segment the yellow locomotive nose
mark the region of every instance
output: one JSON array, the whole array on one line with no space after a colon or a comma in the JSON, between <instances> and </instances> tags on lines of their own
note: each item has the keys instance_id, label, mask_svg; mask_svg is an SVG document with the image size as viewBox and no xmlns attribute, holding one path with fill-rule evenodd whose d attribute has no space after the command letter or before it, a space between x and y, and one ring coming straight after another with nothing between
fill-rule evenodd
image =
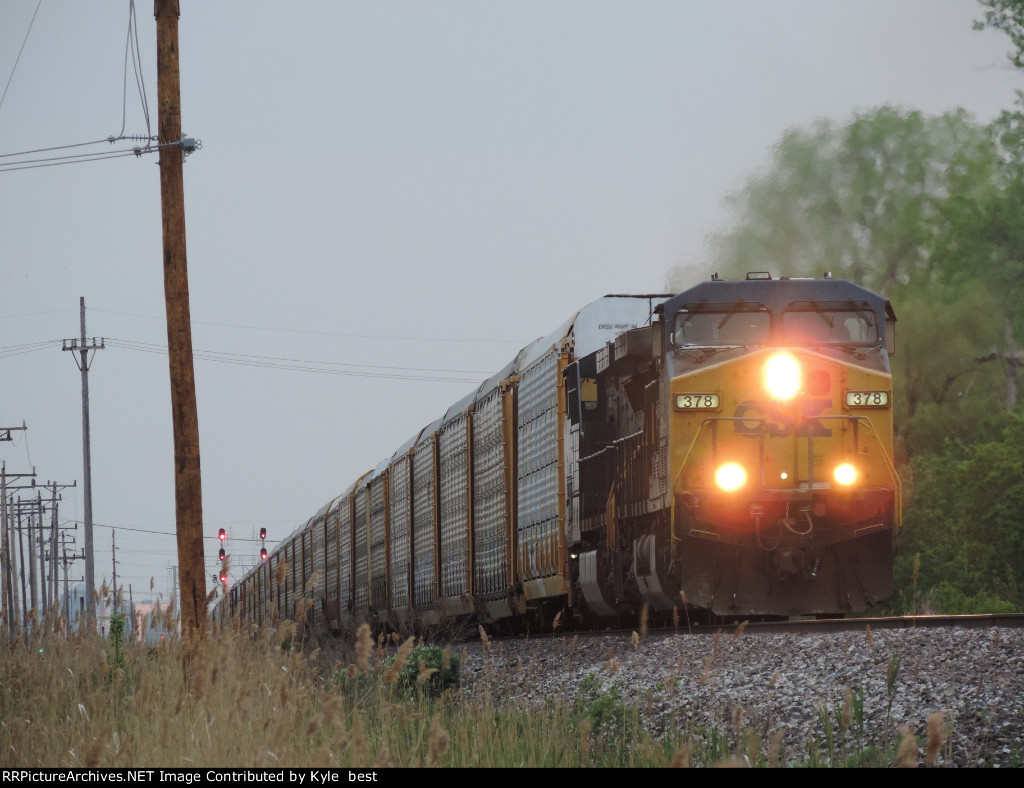
<instances>
[{"instance_id":1,"label":"yellow locomotive nose","mask_svg":"<svg viewBox=\"0 0 1024 788\"><path fill-rule=\"evenodd\" d=\"M801 387L801 373L800 366L792 355L785 353L779 353L771 357L767 362L764 369L764 378L765 388L772 397L779 400L790 400L798 393Z\"/></svg>"}]
</instances>

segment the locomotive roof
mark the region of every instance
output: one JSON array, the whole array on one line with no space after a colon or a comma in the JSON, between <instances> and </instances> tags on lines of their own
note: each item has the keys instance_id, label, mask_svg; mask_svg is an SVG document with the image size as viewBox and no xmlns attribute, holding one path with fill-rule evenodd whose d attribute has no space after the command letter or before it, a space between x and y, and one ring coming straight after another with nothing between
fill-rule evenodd
<instances>
[{"instance_id":1,"label":"locomotive roof","mask_svg":"<svg viewBox=\"0 0 1024 788\"><path fill-rule=\"evenodd\" d=\"M869 290L848 280L828 278L817 279L791 278L769 279L754 278L739 281L709 280L688 289L669 299L665 305L666 312L671 313L688 304L721 304L754 303L762 304L771 311L781 311L795 302L839 302L854 301L867 302L874 310L885 311L887 302L884 298Z\"/></svg>"}]
</instances>

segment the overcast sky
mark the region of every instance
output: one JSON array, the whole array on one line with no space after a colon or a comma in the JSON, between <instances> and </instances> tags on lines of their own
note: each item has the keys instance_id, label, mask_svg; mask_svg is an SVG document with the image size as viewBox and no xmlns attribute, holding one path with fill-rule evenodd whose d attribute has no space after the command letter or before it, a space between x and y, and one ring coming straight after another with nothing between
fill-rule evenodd
<instances>
[{"instance_id":1,"label":"overcast sky","mask_svg":"<svg viewBox=\"0 0 1024 788\"><path fill-rule=\"evenodd\" d=\"M208 582L216 568L217 528L228 529L236 580L258 554L257 528L267 526L271 546L533 341L603 294L662 292L669 269L705 261L705 237L731 221L722 200L766 164L785 129L826 117L841 121L886 102L935 114L962 106L984 123L1012 104L1023 77L1008 66L1006 36L971 29L984 10L973 0L767 0L636 2L404 2L181 0L182 128L203 144L185 163L188 256L200 433ZM63 493L62 521L82 519L81 375L59 341L79 335L79 296L86 298L88 335L107 340L90 368L92 468L97 584L111 575L111 533L116 534L119 583L131 584L135 601L148 597L151 577L166 600L175 563L173 455L162 271L159 179L156 155L14 170L11 162L130 147L124 143L14 157L8 154L99 140L121 133L146 135L146 121L133 74L123 91L128 1L3 0L0 14L0 194L0 426L29 426L0 448L7 470L80 485ZM156 134L155 24L150 0L136 9L151 133Z\"/></svg>"}]
</instances>

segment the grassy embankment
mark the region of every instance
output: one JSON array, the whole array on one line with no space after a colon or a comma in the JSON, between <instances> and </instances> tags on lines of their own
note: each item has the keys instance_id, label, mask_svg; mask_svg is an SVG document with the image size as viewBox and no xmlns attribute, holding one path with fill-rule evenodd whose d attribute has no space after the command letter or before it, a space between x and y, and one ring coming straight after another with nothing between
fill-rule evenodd
<instances>
[{"instance_id":1,"label":"grassy embankment","mask_svg":"<svg viewBox=\"0 0 1024 788\"><path fill-rule=\"evenodd\" d=\"M157 645L125 641L114 624L110 637L63 635L63 621L53 617L6 645L0 665L0 746L4 766L247 767L653 767L707 765L917 765L920 755L912 735L893 736L884 749L864 745L863 731L857 736L857 698L849 697L842 709L823 710L820 733L798 753L783 753L781 735L762 740L740 720L729 730L679 727L657 738L643 729L641 710L629 707L618 690L589 675L575 698L548 698L542 707L525 705L522 693L501 698L493 691L468 693L459 687L460 655L448 649L373 636L364 626L335 663L325 668L323 654L298 642L293 621L257 632L239 625L213 634L194 648L173 637ZM935 740L922 749L931 763L946 740L937 727ZM552 639L552 650L570 669L572 656L561 640ZM173 611L165 611L164 627L174 632ZM502 686L501 676L487 686Z\"/></svg>"}]
</instances>

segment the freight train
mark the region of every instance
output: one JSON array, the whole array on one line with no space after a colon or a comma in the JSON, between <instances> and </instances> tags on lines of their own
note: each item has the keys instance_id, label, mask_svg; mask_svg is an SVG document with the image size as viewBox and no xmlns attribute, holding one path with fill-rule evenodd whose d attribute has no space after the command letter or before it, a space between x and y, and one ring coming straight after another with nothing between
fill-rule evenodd
<instances>
[{"instance_id":1,"label":"freight train","mask_svg":"<svg viewBox=\"0 0 1024 788\"><path fill-rule=\"evenodd\" d=\"M639 613L727 619L857 614L893 592L893 541L901 517L901 487L893 459L893 389L889 358L894 351L895 316L889 301L855 284L831 277L798 279L753 272L740 282L712 278L676 295L609 295L582 308L554 332L522 349L506 366L322 507L222 597L217 617L239 616L257 623L297 616L318 630L345 630L365 622L407 631L469 621L535 626L598 624Z\"/></svg>"}]
</instances>

